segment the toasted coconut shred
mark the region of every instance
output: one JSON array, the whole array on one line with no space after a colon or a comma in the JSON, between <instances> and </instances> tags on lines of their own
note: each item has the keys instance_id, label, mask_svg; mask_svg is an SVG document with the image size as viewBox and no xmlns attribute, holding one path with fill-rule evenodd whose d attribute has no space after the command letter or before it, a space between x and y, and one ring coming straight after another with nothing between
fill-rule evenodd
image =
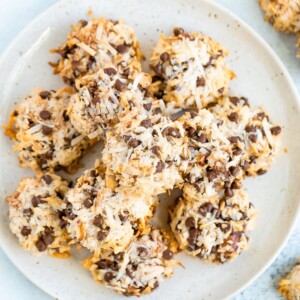
<instances>
[{"instance_id":1,"label":"toasted coconut shred","mask_svg":"<svg viewBox=\"0 0 300 300\"><path fill-rule=\"evenodd\" d=\"M90 270L96 281L126 296L148 294L157 288L162 280L171 276L176 265L181 265L173 258L178 249L211 263L225 263L231 261L249 246L249 233L254 227L257 212L242 187L245 177L266 174L280 151L281 127L274 123L263 109L252 107L246 98L228 94L230 82L235 76L226 63L227 50L207 36L199 33L186 33L180 28L175 28L172 37L161 36L150 60L152 74L142 73L140 61L142 57L134 31L122 22L95 18L90 21L81 20L73 26L65 43L53 51L61 56L56 64L51 63L54 69L71 88L64 87L58 91L34 90L12 113L5 133L14 141L14 150L19 152L21 167L30 167L38 174L36 178L23 178L13 196L7 197L11 230L17 237L22 247L34 253L46 253L62 257L67 256L71 244L81 245L91 251L92 256L84 261L84 267ZM97 161L94 168L86 170L77 180L73 188L69 188L69 183L53 173L63 168L69 171L73 170L81 156L94 144L102 138L104 142L101 162ZM280 1L260 1L267 15L279 11L273 25L284 31L297 32L299 7L295 1L290 1L290 7ZM165 232L148 225L158 204L157 195L181 188L184 194L170 210L170 232ZM294 283L289 275L279 287L284 295L290 295L288 289ZM281 25L288 19L292 19L288 25Z\"/></svg>"},{"instance_id":2,"label":"toasted coconut shred","mask_svg":"<svg viewBox=\"0 0 300 300\"><path fill-rule=\"evenodd\" d=\"M106 64L112 64L116 67L126 65L126 69L121 67L123 74L130 77L141 72L141 66L140 61L143 57L135 34L132 28L120 21L107 20L103 18L98 19L94 18L88 22L83 20L73 25L72 30L69 34L66 42L56 49L51 52L58 53L61 57L57 63L50 63L54 68L54 72L60 75L67 84L74 84L76 79L86 75L95 73L99 70L105 68Z\"/></svg>"},{"instance_id":3,"label":"toasted coconut shred","mask_svg":"<svg viewBox=\"0 0 300 300\"><path fill-rule=\"evenodd\" d=\"M196 107L200 108L205 106L216 98L228 93L228 85L231 79L235 77L234 73L225 65L225 58L228 52L218 43L206 36L195 32L190 33L186 33L180 28L174 28L174 35L169 37L161 36L159 42L154 50L150 61L150 65L155 75L152 89L162 95L164 100L171 105L182 108Z\"/></svg>"},{"instance_id":4,"label":"toasted coconut shred","mask_svg":"<svg viewBox=\"0 0 300 300\"><path fill-rule=\"evenodd\" d=\"M144 234L136 238L132 239L131 243L121 252L117 254L107 252L99 257L94 256L85 262L85 267L91 270L95 280L114 290L118 293L128 296L134 295L139 296L142 294L149 294L155 289L159 287L159 283L166 277L170 277L173 273L174 266L179 263L173 259L173 252L169 250L163 241L163 238L159 230L150 227L148 234Z\"/></svg>"},{"instance_id":5,"label":"toasted coconut shred","mask_svg":"<svg viewBox=\"0 0 300 300\"><path fill-rule=\"evenodd\" d=\"M44 171L62 168L67 169L78 162L78 160L97 140L91 140L79 133L72 124L67 113L68 104L73 91L68 88L63 88L58 91L47 91L40 89L36 89L19 104L16 107L11 116L10 125L10 131L14 134L9 136L14 139L14 151L18 152L19 159L21 167L29 167L35 170L39 170Z\"/></svg>"},{"instance_id":6,"label":"toasted coconut shred","mask_svg":"<svg viewBox=\"0 0 300 300\"><path fill-rule=\"evenodd\" d=\"M35 178L25 178L20 181L16 191L13 195L6 198L9 208L9 225L12 232L18 239L21 246L25 249L36 254L46 253L61 257L68 256L70 238L65 228L65 224L61 217L61 213L64 196L68 190L68 182L63 180L59 176L52 174L46 174Z\"/></svg>"},{"instance_id":7,"label":"toasted coconut shred","mask_svg":"<svg viewBox=\"0 0 300 300\"><path fill-rule=\"evenodd\" d=\"M299 300L300 298L300 260L299 258L296 264L287 276L278 281L278 289L280 293L281 293L283 297L289 300Z\"/></svg>"}]
</instances>

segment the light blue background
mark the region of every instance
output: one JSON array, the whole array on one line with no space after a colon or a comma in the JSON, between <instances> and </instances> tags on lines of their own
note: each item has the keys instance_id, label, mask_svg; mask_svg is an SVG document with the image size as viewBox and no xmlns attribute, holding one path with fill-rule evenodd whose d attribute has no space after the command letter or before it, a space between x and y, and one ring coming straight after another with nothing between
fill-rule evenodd
<instances>
[{"instance_id":1,"label":"light blue background","mask_svg":"<svg viewBox=\"0 0 300 300\"><path fill-rule=\"evenodd\" d=\"M283 61L290 72L296 84L299 92L300 88L300 59L296 60L294 45L296 42L295 38L275 32L270 26L262 21L262 16L256 0L215 0L231 10L243 19L259 33L272 47ZM296 258L300 256L300 219L290 239L280 255L268 270L242 293L236 296L235 300L258 300L281 299L276 290L276 281L284 274L288 271L290 266L294 263ZM0 0L0 55L18 33L36 16L58 0ZM0 299L3 300L45 300L52 299L23 276L8 259L0 248ZM150 0L141 0L144 1L152 1ZM171 4L173 0L169 0Z\"/></svg>"}]
</instances>

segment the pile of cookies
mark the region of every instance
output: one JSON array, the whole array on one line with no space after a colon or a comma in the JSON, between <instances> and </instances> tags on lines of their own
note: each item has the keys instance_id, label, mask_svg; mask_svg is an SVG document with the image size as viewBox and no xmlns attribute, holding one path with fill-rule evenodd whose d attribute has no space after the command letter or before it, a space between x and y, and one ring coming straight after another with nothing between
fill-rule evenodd
<instances>
[{"instance_id":1,"label":"pile of cookies","mask_svg":"<svg viewBox=\"0 0 300 300\"><path fill-rule=\"evenodd\" d=\"M300 46L300 2L297 0L260 0L259 3L265 15L265 20L271 23L276 30L287 33L293 34L297 34L298 38L298 44L297 42L298 49ZM300 57L300 50L298 50L297 56Z\"/></svg>"},{"instance_id":2,"label":"pile of cookies","mask_svg":"<svg viewBox=\"0 0 300 300\"><path fill-rule=\"evenodd\" d=\"M207 262L222 263L231 261L249 246L249 232L253 229L257 212L243 188L244 177L265 174L279 152L281 129L263 109L251 107L247 98L229 94L229 83L235 76L226 63L227 50L207 36L194 32L188 33L176 27L170 37L161 36L150 59L151 75L141 71L142 56L134 30L122 22L95 18L89 21L82 20L74 25L64 44L51 51L60 55L59 61L50 64L67 85L57 91L36 89L19 104L12 113L5 133L13 140L14 150L18 152L21 167L31 167L36 174L36 178L23 178L13 195L8 197L10 226L23 248L35 253L47 253L55 256L67 257L72 244L80 245L91 252L91 257L84 261L84 266L91 271L95 280L123 295L140 295L152 292L163 279L172 276L175 266L180 264L173 256L180 249ZM176 188L182 189L182 194L170 212L170 231L159 229L149 223L159 202L157 197ZM60 170L74 172L82 155L98 141L104 141L104 148L93 168L85 171L77 180L75 186L55 173Z\"/></svg>"}]
</instances>

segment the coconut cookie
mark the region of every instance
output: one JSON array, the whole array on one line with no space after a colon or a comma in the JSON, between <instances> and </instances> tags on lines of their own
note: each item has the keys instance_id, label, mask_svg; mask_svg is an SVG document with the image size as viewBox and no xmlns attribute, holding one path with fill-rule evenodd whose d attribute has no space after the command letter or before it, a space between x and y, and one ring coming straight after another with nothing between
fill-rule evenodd
<instances>
[{"instance_id":1,"label":"coconut cookie","mask_svg":"<svg viewBox=\"0 0 300 300\"><path fill-rule=\"evenodd\" d=\"M63 88L58 91L47 91L40 89L36 89L17 106L12 114L7 130L7 134L15 141L14 150L19 152L19 159L21 167L30 167L35 170L57 170L64 168L71 171L74 166L85 151L93 145L96 141L90 140L78 132L71 123L67 113L67 109L72 91L68 88Z\"/></svg>"},{"instance_id":2,"label":"coconut cookie","mask_svg":"<svg viewBox=\"0 0 300 300\"><path fill-rule=\"evenodd\" d=\"M132 237L138 232L143 230L147 221L153 214L152 210L156 200L149 195L138 196L133 193L128 196L123 193L121 188L117 188L114 181L113 182L110 177L104 178L102 168L96 168L86 171L77 181L76 185L67 195L64 213L68 222L68 231L75 242L79 242L85 247L97 254L104 252L111 251L118 253L124 249L129 243Z\"/></svg>"},{"instance_id":3,"label":"coconut cookie","mask_svg":"<svg viewBox=\"0 0 300 300\"><path fill-rule=\"evenodd\" d=\"M270 167L272 163L278 155L280 151L281 133L281 127L271 121L269 115L261 108L255 108L250 106L247 99L243 97L230 96L219 99L216 105L212 105L208 108L223 125L232 137L231 140L236 147L242 168L246 174L252 176L265 174Z\"/></svg>"},{"instance_id":4,"label":"coconut cookie","mask_svg":"<svg viewBox=\"0 0 300 300\"><path fill-rule=\"evenodd\" d=\"M21 246L28 251L35 253L40 253L45 252L57 256L68 256L70 238L65 228L65 223L61 218L61 212L64 195L68 192L68 182L53 174L45 174L36 178L25 178L20 181L16 191L13 195L6 198L9 206L9 212L10 228L13 233L18 239Z\"/></svg>"},{"instance_id":5,"label":"coconut cookie","mask_svg":"<svg viewBox=\"0 0 300 300\"><path fill-rule=\"evenodd\" d=\"M282 279L278 281L278 289L280 293L281 293L283 297L289 300L299 300L300 298L300 259L298 259L298 261L294 267L288 275Z\"/></svg>"},{"instance_id":6,"label":"coconut cookie","mask_svg":"<svg viewBox=\"0 0 300 300\"><path fill-rule=\"evenodd\" d=\"M234 73L226 66L225 59L227 52L221 45L210 38L202 34L194 32L190 33L185 33L183 29L175 27L173 35L169 37L161 36L159 42L154 50L150 61L150 65L155 75L154 80L156 80L152 86L153 90L160 90L163 95L163 99L175 107L186 108L196 107L200 108L205 106L216 98L228 93L228 84L234 77Z\"/></svg>"},{"instance_id":7,"label":"coconut cookie","mask_svg":"<svg viewBox=\"0 0 300 300\"><path fill-rule=\"evenodd\" d=\"M178 264L173 258L174 254L164 243L161 233L156 229L151 229L149 233L133 238L130 243L122 252L115 254L107 252L99 257L95 256L85 262L85 267L91 271L95 280L114 290L118 293L128 296L138 296L151 293L154 290L159 287L159 283L165 278L172 277L174 266Z\"/></svg>"},{"instance_id":8,"label":"coconut cookie","mask_svg":"<svg viewBox=\"0 0 300 300\"><path fill-rule=\"evenodd\" d=\"M171 228L179 244L180 249L193 256L196 256L205 261L217 263L224 263L232 260L248 247L248 231L252 230L254 225L255 217L257 213L253 206L249 201L246 193L242 190L236 190L231 197L227 197L225 193L210 197L203 196L199 193L196 199L190 196L189 188L187 185L184 189L183 199L180 200L171 214Z\"/></svg>"},{"instance_id":9,"label":"coconut cookie","mask_svg":"<svg viewBox=\"0 0 300 300\"><path fill-rule=\"evenodd\" d=\"M155 114L151 115L141 112L138 109L122 115L120 123L115 126L114 131L108 132L106 141L102 156L103 162L107 167L107 173L113 176L118 183L130 192L133 190L139 194L148 194L157 195L173 188L181 182L182 178L178 168L182 160L187 160L184 142L184 130L181 123L177 121L172 121L167 117L160 114Z\"/></svg>"},{"instance_id":10,"label":"coconut cookie","mask_svg":"<svg viewBox=\"0 0 300 300\"><path fill-rule=\"evenodd\" d=\"M294 33L298 32L300 29L300 2L297 0L260 0L259 3L265 14L265 20L269 22L273 25L275 29L285 32Z\"/></svg>"},{"instance_id":11,"label":"coconut cookie","mask_svg":"<svg viewBox=\"0 0 300 300\"><path fill-rule=\"evenodd\" d=\"M244 178L242 156L244 149L237 144L236 136L232 134L222 122L206 109L202 109L197 112L188 112L177 120L181 122L184 128L186 137L185 141L188 152L187 160L182 161L180 168L184 175L185 181L193 185L199 193L205 193L209 196L214 195L218 189L222 189L226 188L226 194L233 194L232 189L238 189L241 185L240 181Z\"/></svg>"},{"instance_id":12,"label":"coconut cookie","mask_svg":"<svg viewBox=\"0 0 300 300\"><path fill-rule=\"evenodd\" d=\"M141 69L140 61L143 57L141 53L137 39L133 29L122 21L107 20L103 18L98 19L94 18L89 21L82 20L72 26L72 29L68 36L66 42L56 49L52 50L52 52L60 54L61 57L57 63L50 63L54 68L54 72L60 75L67 84L74 84L75 80L88 74L92 74L105 67L106 63L110 63L125 76L134 77L136 73L140 73Z\"/></svg>"},{"instance_id":13,"label":"coconut cookie","mask_svg":"<svg viewBox=\"0 0 300 300\"><path fill-rule=\"evenodd\" d=\"M139 108L144 112L149 111L154 100L152 96L146 88L151 84L151 76L145 73L140 73L133 81L127 78L118 73L116 68L110 64L107 68L101 69L95 74L77 80L78 92L72 96L69 107L69 113L71 121L78 131L92 139L98 137L103 137L105 129L113 127L119 120L118 116L121 111L128 110L134 106Z\"/></svg>"}]
</instances>

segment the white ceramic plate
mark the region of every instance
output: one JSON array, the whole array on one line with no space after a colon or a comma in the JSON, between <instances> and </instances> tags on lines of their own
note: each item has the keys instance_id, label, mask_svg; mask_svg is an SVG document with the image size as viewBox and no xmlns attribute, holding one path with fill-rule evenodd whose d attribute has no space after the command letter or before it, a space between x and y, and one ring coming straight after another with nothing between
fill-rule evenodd
<instances>
[{"instance_id":1,"label":"white ceramic plate","mask_svg":"<svg viewBox=\"0 0 300 300\"><path fill-rule=\"evenodd\" d=\"M95 16L103 16L117 19L121 18L134 27L147 58L161 31L169 34L173 26L182 26L187 30L202 31L222 43L230 50L229 63L238 76L232 85L232 91L249 97L252 104L264 106L274 119L284 126L284 147L288 149L288 153L281 156L267 175L254 179L247 179L246 184L253 202L260 211L257 228L252 235L251 249L242 255L232 263L222 266L210 265L182 254L178 256L186 268L178 268L173 278L164 282L161 287L145 299L222 299L233 295L265 270L279 252L291 231L299 207L298 194L298 180L300 173L300 120L299 105L296 92L292 82L284 67L268 46L243 22L224 9L209 1L181 0L164 1L160 0L129 0L125 1L115 0L67 0L54 5L30 24L16 39L3 56L0 62L0 84L1 124L5 123L15 102L19 101L33 88L40 86L50 89L59 87L61 83L59 78L53 76L47 62L56 59L47 51L64 41L71 24L80 19L87 18L86 13L92 7ZM19 169L16 154L11 152L11 143L1 132L0 179L1 187L0 218L0 241L3 249L18 268L33 282L52 296L61 299L121 299L122 297L94 282L88 271L82 269L78 259L60 260L47 257L35 257L22 250L9 230L7 222L7 206L3 200L5 196L13 192L20 178L32 174L29 170ZM93 164L91 156L85 166Z\"/></svg>"}]
</instances>

